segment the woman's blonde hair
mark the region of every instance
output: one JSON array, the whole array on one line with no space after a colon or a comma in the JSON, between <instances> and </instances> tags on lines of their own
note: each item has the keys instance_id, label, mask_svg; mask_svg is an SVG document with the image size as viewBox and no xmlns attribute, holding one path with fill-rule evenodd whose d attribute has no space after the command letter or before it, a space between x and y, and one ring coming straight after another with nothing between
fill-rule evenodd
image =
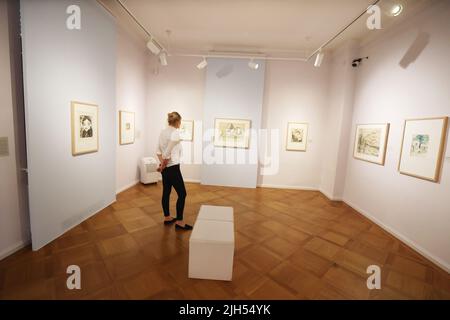
<instances>
[{"instance_id":1,"label":"woman's blonde hair","mask_svg":"<svg viewBox=\"0 0 450 320\"><path fill-rule=\"evenodd\" d=\"M173 125L180 121L182 119L179 113L174 111L175 112L172 112L168 113L168 118L167 120L169 125Z\"/></svg>"}]
</instances>

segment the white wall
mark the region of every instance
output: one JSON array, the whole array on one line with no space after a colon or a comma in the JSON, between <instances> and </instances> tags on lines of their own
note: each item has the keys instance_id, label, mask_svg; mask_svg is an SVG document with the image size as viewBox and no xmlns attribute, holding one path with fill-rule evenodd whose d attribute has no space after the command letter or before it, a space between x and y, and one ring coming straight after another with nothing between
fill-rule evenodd
<instances>
[{"instance_id":1,"label":"white wall","mask_svg":"<svg viewBox=\"0 0 450 320\"><path fill-rule=\"evenodd\" d=\"M160 131L167 125L167 113L174 111L178 111L181 115L183 119L196 121L194 127L194 142L182 142L183 150L183 160L182 169L184 180L200 181L200 169L201 165L195 164L194 157L201 158L202 150L202 129L201 124L203 116L203 108L205 77L205 70L200 70L195 67L201 60L197 58L168 57L169 63L167 67L159 66L155 58L152 58L148 67L147 110L145 124L147 141L146 152L149 156L156 157L156 153L157 143Z\"/></svg>"},{"instance_id":2,"label":"white wall","mask_svg":"<svg viewBox=\"0 0 450 320\"><path fill-rule=\"evenodd\" d=\"M441 183L434 183L399 174L397 167L399 159L404 119L437 116L450 116L450 65L448 61L450 54L450 1L441 1L438 5L431 8L387 33L376 41L362 48L362 56L368 55L369 59L358 71L350 144L353 143L353 134L356 123L391 123L391 128L387 149L386 166L381 166L353 159L349 150L344 200L355 208L386 228L450 272L450 168L449 149L443 165ZM417 59L404 70L399 63L420 31L430 34L429 43Z\"/></svg>"},{"instance_id":3,"label":"white wall","mask_svg":"<svg viewBox=\"0 0 450 320\"><path fill-rule=\"evenodd\" d=\"M349 41L333 52L330 59L330 72L328 76L328 88L326 117L324 126L323 149L323 154L321 165L320 190L329 198L333 200L342 200L344 190L347 162L347 156L349 148L349 137L351 129L355 80L357 70L351 66L352 60L357 58L358 48L356 41Z\"/></svg>"},{"instance_id":4,"label":"white wall","mask_svg":"<svg viewBox=\"0 0 450 320\"><path fill-rule=\"evenodd\" d=\"M9 145L9 156L0 158L0 259L1 259L27 243L29 239L27 222L27 218L21 212L19 204L18 179L17 172L14 122L12 89L11 84L12 80L11 76L10 53L9 32L7 8L7 0L0 0L0 137L8 137Z\"/></svg>"},{"instance_id":5,"label":"white wall","mask_svg":"<svg viewBox=\"0 0 450 320\"><path fill-rule=\"evenodd\" d=\"M204 133L208 130L212 133L204 135L203 139L204 143L203 149L205 154L209 155L201 169L201 183L208 185L219 185L256 188L257 183L258 165L257 161L258 149L258 141L255 136L251 135L249 148L233 148L213 147L213 140L215 119L220 118L243 119L251 121L251 128L253 132L257 133L261 127L265 68L265 61L254 61L260 64L257 70L249 69L247 60L237 59L215 59L208 59L205 89L203 117L203 125ZM226 160L234 159L231 164Z\"/></svg>"},{"instance_id":6,"label":"white wall","mask_svg":"<svg viewBox=\"0 0 450 320\"><path fill-rule=\"evenodd\" d=\"M279 61L267 61L266 66L263 112L263 129L279 129L279 171L274 175L259 176L259 184L263 186L286 187L292 187L308 189L318 189L320 181L322 151L324 142L324 121L328 106L327 102L328 88L328 65L326 60L320 68L315 68L312 63ZM308 142L306 152L286 151L287 122L309 122Z\"/></svg>"},{"instance_id":7,"label":"white wall","mask_svg":"<svg viewBox=\"0 0 450 320\"><path fill-rule=\"evenodd\" d=\"M266 62L266 66L263 103L262 128L279 128L279 140L280 170L275 175L265 176L258 176L258 185L315 189L319 188L321 173L321 148L325 117L328 111L327 89L328 85L328 62L326 58L321 68L315 68L310 64L299 62L278 62L270 61ZM205 82L205 70L199 70L195 67L202 59L195 58L169 57L169 65L161 68L156 72L157 62L153 57L148 69L146 132L147 139L146 154L154 156L159 132L166 124L165 120L168 112L174 110L178 110L185 119L196 120L194 142L183 142L184 162L182 169L185 180L200 181L200 165L192 164L202 156L202 145L201 141ZM287 121L305 121L310 122L310 140L307 152L289 152L285 150L286 129ZM300 160L303 166L298 166Z\"/></svg>"},{"instance_id":8,"label":"white wall","mask_svg":"<svg viewBox=\"0 0 450 320\"><path fill-rule=\"evenodd\" d=\"M145 133L147 129L146 116L147 88L149 52L144 43L134 40L130 34L122 28L117 28L117 49L116 82L117 119L116 132L119 133L119 110L135 112L135 144L119 145L119 137L117 133L116 166L116 191L121 191L135 184L139 179L139 172L138 168L139 160L145 155L146 147L146 137Z\"/></svg>"},{"instance_id":9,"label":"white wall","mask_svg":"<svg viewBox=\"0 0 450 320\"><path fill-rule=\"evenodd\" d=\"M21 0L24 71L25 100L29 173L30 213L33 249L38 249L115 200L116 148L117 137L116 128L116 82L115 78L116 56L116 33L114 20L95 0L79 2L82 13L81 30L67 30L66 25L66 9L74 1L45 1ZM71 100L94 103L99 105L99 152L74 157L71 153Z\"/></svg>"}]
</instances>

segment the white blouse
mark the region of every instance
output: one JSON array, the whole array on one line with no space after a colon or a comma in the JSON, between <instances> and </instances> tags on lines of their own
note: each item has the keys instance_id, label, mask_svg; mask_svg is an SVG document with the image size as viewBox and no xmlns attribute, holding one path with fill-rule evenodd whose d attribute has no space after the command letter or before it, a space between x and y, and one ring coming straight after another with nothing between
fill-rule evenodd
<instances>
[{"instance_id":1,"label":"white blouse","mask_svg":"<svg viewBox=\"0 0 450 320\"><path fill-rule=\"evenodd\" d=\"M157 151L157 155L162 155L163 159L169 159L167 166L168 167L175 165L180 164L180 160L182 155L182 147L180 143L181 139L180 138L179 130L171 126L169 126L162 130L159 137L159 141Z\"/></svg>"}]
</instances>

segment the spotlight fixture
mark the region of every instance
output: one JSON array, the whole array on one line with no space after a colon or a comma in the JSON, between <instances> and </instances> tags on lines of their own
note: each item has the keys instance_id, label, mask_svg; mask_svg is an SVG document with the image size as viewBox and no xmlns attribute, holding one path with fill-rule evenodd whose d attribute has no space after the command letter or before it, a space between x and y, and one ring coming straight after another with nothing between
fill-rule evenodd
<instances>
[{"instance_id":1,"label":"spotlight fixture","mask_svg":"<svg viewBox=\"0 0 450 320\"><path fill-rule=\"evenodd\" d=\"M159 58L160 64L163 66L167 66L168 64L167 60L167 56L166 51L165 53L164 51L160 53Z\"/></svg>"},{"instance_id":2,"label":"spotlight fixture","mask_svg":"<svg viewBox=\"0 0 450 320\"><path fill-rule=\"evenodd\" d=\"M253 60L252 58L248 64L249 68L254 69L252 70L257 70L259 68L259 64L253 61Z\"/></svg>"},{"instance_id":3,"label":"spotlight fixture","mask_svg":"<svg viewBox=\"0 0 450 320\"><path fill-rule=\"evenodd\" d=\"M203 59L197 66L198 69L204 69L207 65L208 64L205 57L204 59L203 57Z\"/></svg>"},{"instance_id":4,"label":"spotlight fixture","mask_svg":"<svg viewBox=\"0 0 450 320\"><path fill-rule=\"evenodd\" d=\"M399 15L400 15L403 10L403 6L400 4L395 4L391 9L390 11L391 15L395 17Z\"/></svg>"},{"instance_id":5,"label":"spotlight fixture","mask_svg":"<svg viewBox=\"0 0 450 320\"><path fill-rule=\"evenodd\" d=\"M324 58L324 54L320 49L316 56L316 61L315 59L314 67L320 67Z\"/></svg>"},{"instance_id":6,"label":"spotlight fixture","mask_svg":"<svg viewBox=\"0 0 450 320\"><path fill-rule=\"evenodd\" d=\"M158 55L161 51L162 49L160 45L153 39L150 39L147 43L147 47L154 55Z\"/></svg>"}]
</instances>

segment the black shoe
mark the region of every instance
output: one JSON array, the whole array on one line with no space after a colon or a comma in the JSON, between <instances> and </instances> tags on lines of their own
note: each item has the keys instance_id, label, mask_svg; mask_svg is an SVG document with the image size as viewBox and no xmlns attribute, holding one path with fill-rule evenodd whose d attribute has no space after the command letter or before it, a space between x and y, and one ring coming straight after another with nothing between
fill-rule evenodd
<instances>
[{"instance_id":1,"label":"black shoe","mask_svg":"<svg viewBox=\"0 0 450 320\"><path fill-rule=\"evenodd\" d=\"M181 226L177 224L175 226L176 229L187 230L192 230L193 228L193 227L187 224L183 225L185 226Z\"/></svg>"},{"instance_id":2,"label":"black shoe","mask_svg":"<svg viewBox=\"0 0 450 320\"><path fill-rule=\"evenodd\" d=\"M164 221L164 225L170 225L177 221L177 220L178 219L174 218L171 220L166 220Z\"/></svg>"}]
</instances>

